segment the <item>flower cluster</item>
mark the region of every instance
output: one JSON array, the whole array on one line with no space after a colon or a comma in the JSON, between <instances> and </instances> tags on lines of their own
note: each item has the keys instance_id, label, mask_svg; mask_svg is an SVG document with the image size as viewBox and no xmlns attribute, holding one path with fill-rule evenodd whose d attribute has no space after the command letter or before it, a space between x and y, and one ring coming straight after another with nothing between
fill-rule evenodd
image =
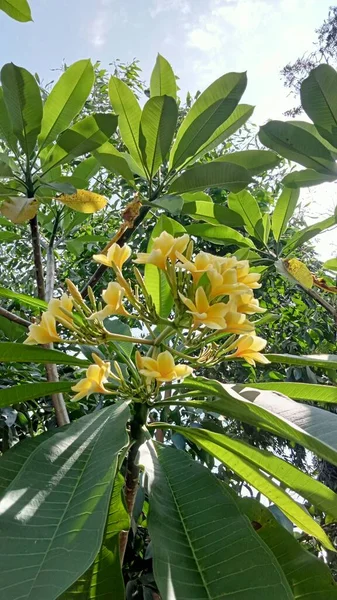
<instances>
[{"instance_id":1,"label":"flower cluster","mask_svg":"<svg viewBox=\"0 0 337 600\"><path fill-rule=\"evenodd\" d=\"M254 290L261 287L259 274L251 272L248 260L238 260L236 256L216 256L202 251L193 256L193 243L186 233L177 238L165 231L154 240L148 253L138 253L133 262L139 265L154 265L163 272L171 289L174 305L169 318L164 318L158 314L143 277L135 266L134 271L137 284L134 288L125 278L121 270L131 255L131 248L127 245L112 244L105 253L94 255L93 260L113 269L116 280L109 283L102 293L102 302L97 302L91 289L89 293L90 306L85 302L77 288L71 282L67 282L70 295L65 294L59 299L52 299L38 324L31 325L26 344L46 344L52 342L76 342L94 345L113 343L118 357L120 341L151 347L146 357L136 350L133 361L121 355L129 370L129 380L126 381L118 362L114 363L117 375L110 370L110 364L93 354L94 363L86 370L86 377L80 380L72 389L77 393L74 399L79 400L93 393L115 393L104 387L109 378L113 378L119 387L119 393L132 391L132 395L155 394L162 383L185 378L193 373L195 366L211 366L225 360L240 358L254 366L256 362L267 363L267 358L261 353L267 342L255 334L255 323L249 320L249 316L265 312L254 295ZM111 333L105 328L104 321L111 316L127 317L138 320L142 331L148 330L150 336L139 338ZM72 340L61 338L56 329L56 321L64 328L71 331ZM159 324L161 333L154 334ZM177 364L176 359L186 361Z\"/></svg>"}]
</instances>

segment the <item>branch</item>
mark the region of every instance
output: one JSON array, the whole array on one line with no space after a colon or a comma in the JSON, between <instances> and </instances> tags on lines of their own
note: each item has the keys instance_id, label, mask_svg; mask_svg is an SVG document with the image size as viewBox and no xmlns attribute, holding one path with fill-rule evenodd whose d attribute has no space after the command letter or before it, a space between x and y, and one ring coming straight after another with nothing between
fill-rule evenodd
<instances>
[{"instance_id":1,"label":"branch","mask_svg":"<svg viewBox=\"0 0 337 600\"><path fill-rule=\"evenodd\" d=\"M41 250L39 230L37 216L29 221L31 230L32 241L34 262L35 268L35 273L38 291L38 298L45 300L45 294L44 275L43 271Z\"/></svg>"},{"instance_id":2,"label":"branch","mask_svg":"<svg viewBox=\"0 0 337 600\"><path fill-rule=\"evenodd\" d=\"M12 313L1 307L0 308L0 315L6 318L11 321L28 328L31 324L28 320L22 318Z\"/></svg>"},{"instance_id":3,"label":"branch","mask_svg":"<svg viewBox=\"0 0 337 600\"><path fill-rule=\"evenodd\" d=\"M326 300L322 297L319 293L312 289L305 288L301 286L304 291L311 297L314 299L330 313L336 321L337 315L337 310Z\"/></svg>"}]
</instances>

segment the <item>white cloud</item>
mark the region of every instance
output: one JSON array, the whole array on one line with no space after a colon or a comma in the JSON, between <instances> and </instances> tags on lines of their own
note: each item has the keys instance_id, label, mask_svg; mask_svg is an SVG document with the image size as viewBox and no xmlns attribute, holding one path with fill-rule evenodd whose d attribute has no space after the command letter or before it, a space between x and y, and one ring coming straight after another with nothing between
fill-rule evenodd
<instances>
[{"instance_id":1,"label":"white cloud","mask_svg":"<svg viewBox=\"0 0 337 600\"><path fill-rule=\"evenodd\" d=\"M105 45L116 22L120 22L125 23L127 20L127 13L124 6L116 4L116 0L99 0L95 6L95 11L93 20L89 24L87 31L87 33L90 43L97 48Z\"/></svg>"},{"instance_id":2,"label":"white cloud","mask_svg":"<svg viewBox=\"0 0 337 600\"><path fill-rule=\"evenodd\" d=\"M190 14L192 9L190 0L153 0L152 5L149 11L152 18L156 18L160 14L164 12L173 11L177 11L183 15Z\"/></svg>"}]
</instances>

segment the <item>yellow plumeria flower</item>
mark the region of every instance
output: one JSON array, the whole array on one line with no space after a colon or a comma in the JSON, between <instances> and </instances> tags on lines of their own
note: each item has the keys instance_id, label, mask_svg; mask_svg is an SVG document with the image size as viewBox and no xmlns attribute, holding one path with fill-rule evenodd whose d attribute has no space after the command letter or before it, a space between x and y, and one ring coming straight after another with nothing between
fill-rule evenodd
<instances>
[{"instance_id":1,"label":"yellow plumeria flower","mask_svg":"<svg viewBox=\"0 0 337 600\"><path fill-rule=\"evenodd\" d=\"M117 243L113 243L108 250L107 254L101 254L93 255L93 259L95 262L103 264L111 268L114 265L121 270L124 264L129 258L131 254L131 248L126 244L120 247Z\"/></svg>"},{"instance_id":2,"label":"yellow plumeria flower","mask_svg":"<svg viewBox=\"0 0 337 600\"><path fill-rule=\"evenodd\" d=\"M60 317L63 320L72 322L71 316L65 314L62 310L63 309L67 310L68 312L72 312L73 306L73 300L68 294L64 293L60 299L53 298L49 301L48 306L47 312L53 316L56 320Z\"/></svg>"},{"instance_id":3,"label":"yellow plumeria flower","mask_svg":"<svg viewBox=\"0 0 337 600\"><path fill-rule=\"evenodd\" d=\"M123 298L125 291L119 283L115 282L109 282L107 289L103 290L102 297L106 305L102 310L94 313L89 317L89 320L98 319L99 321L103 321L106 318L112 315L131 316L125 309L122 303Z\"/></svg>"},{"instance_id":4,"label":"yellow plumeria flower","mask_svg":"<svg viewBox=\"0 0 337 600\"><path fill-rule=\"evenodd\" d=\"M250 290L249 292L241 294L235 295L231 301L235 302L237 312L245 314L250 314L263 313L267 310L261 307L260 308L258 299L254 298L253 294Z\"/></svg>"},{"instance_id":5,"label":"yellow plumeria flower","mask_svg":"<svg viewBox=\"0 0 337 600\"><path fill-rule=\"evenodd\" d=\"M86 371L86 377L80 380L76 385L71 388L74 391L78 392L72 399L73 401L77 401L94 393L111 394L112 392L106 389L104 385L108 380L108 378L111 374L110 367L110 363L102 360L95 354L91 354L96 364L90 365Z\"/></svg>"},{"instance_id":6,"label":"yellow plumeria flower","mask_svg":"<svg viewBox=\"0 0 337 600\"><path fill-rule=\"evenodd\" d=\"M229 303L227 305L227 311L225 316L226 324L226 333L238 334L239 335L247 333L254 333L255 329L254 324L250 323L245 314L241 314L235 310L235 304Z\"/></svg>"},{"instance_id":7,"label":"yellow plumeria flower","mask_svg":"<svg viewBox=\"0 0 337 600\"><path fill-rule=\"evenodd\" d=\"M177 258L177 252L180 253L184 252L189 242L189 238L188 234L184 234L180 237L176 238L164 230L159 237L153 239L153 245L151 251L148 253L138 253L134 262L140 264L152 264L165 271L167 261L169 258L173 264Z\"/></svg>"},{"instance_id":8,"label":"yellow plumeria flower","mask_svg":"<svg viewBox=\"0 0 337 600\"><path fill-rule=\"evenodd\" d=\"M235 352L229 358L242 358L246 360L251 365L255 366L255 361L264 364L269 364L270 361L263 355L259 352L265 348L267 341L259 337L252 335L241 335L227 350L229 351L236 348Z\"/></svg>"},{"instance_id":9,"label":"yellow plumeria flower","mask_svg":"<svg viewBox=\"0 0 337 600\"><path fill-rule=\"evenodd\" d=\"M176 252L177 258L181 261L177 266L182 267L187 271L191 273L193 278L193 282L197 283L202 275L210 270L214 268L215 262L216 257L208 253L201 251L195 257L193 261L188 260L186 257L179 252Z\"/></svg>"},{"instance_id":10,"label":"yellow plumeria flower","mask_svg":"<svg viewBox=\"0 0 337 600\"><path fill-rule=\"evenodd\" d=\"M29 334L27 338L23 343L28 345L45 344L62 341L56 330L56 321L54 316L48 312L42 314L40 323L30 325L29 330Z\"/></svg>"},{"instance_id":11,"label":"yellow plumeria flower","mask_svg":"<svg viewBox=\"0 0 337 600\"><path fill-rule=\"evenodd\" d=\"M178 379L182 379L193 373L193 370L190 366L181 364L176 365L173 357L169 351L166 351L159 354L156 359L148 357L142 357L137 350L136 357L136 364L141 374L148 379L154 379L158 382L169 382Z\"/></svg>"},{"instance_id":12,"label":"yellow plumeria flower","mask_svg":"<svg viewBox=\"0 0 337 600\"><path fill-rule=\"evenodd\" d=\"M217 270L213 269L208 272L207 275L211 285L210 296L211 299L215 298L219 296L230 295L244 292L248 291L247 286L243 284L238 282L237 270L233 268L232 269L228 269L221 272Z\"/></svg>"},{"instance_id":13,"label":"yellow plumeria flower","mask_svg":"<svg viewBox=\"0 0 337 600\"><path fill-rule=\"evenodd\" d=\"M250 273L250 268L248 259L242 261L238 261L236 269L237 273L237 281L242 284L246 285L249 289L257 289L261 287L261 284L258 283L262 275L258 273Z\"/></svg>"},{"instance_id":14,"label":"yellow plumeria flower","mask_svg":"<svg viewBox=\"0 0 337 600\"><path fill-rule=\"evenodd\" d=\"M226 304L221 302L210 305L203 287L199 287L196 292L195 297L195 302L184 296L179 292L180 298L189 309L187 312L192 314L195 327L197 327L202 324L212 329L225 329L227 325L225 318L227 308Z\"/></svg>"}]
</instances>

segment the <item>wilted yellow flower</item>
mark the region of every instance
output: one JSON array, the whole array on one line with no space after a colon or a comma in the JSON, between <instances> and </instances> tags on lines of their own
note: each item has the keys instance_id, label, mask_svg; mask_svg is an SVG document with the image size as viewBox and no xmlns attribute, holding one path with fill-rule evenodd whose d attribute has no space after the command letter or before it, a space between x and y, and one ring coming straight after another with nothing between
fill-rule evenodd
<instances>
[{"instance_id":1,"label":"wilted yellow flower","mask_svg":"<svg viewBox=\"0 0 337 600\"><path fill-rule=\"evenodd\" d=\"M253 294L250 290L249 292L233 296L232 302L235 302L236 311L240 313L247 314L263 313L267 310L259 306L259 301L255 298L254 298Z\"/></svg>"},{"instance_id":2,"label":"wilted yellow flower","mask_svg":"<svg viewBox=\"0 0 337 600\"><path fill-rule=\"evenodd\" d=\"M111 267L114 265L121 270L126 261L127 261L131 254L131 248L126 244L120 247L117 243L113 243L108 250L107 254L101 254L93 255L93 260L97 262L105 265Z\"/></svg>"},{"instance_id":3,"label":"wilted yellow flower","mask_svg":"<svg viewBox=\"0 0 337 600\"><path fill-rule=\"evenodd\" d=\"M227 308L226 304L221 302L210 305L203 287L199 287L196 292L195 297L195 304L188 298L179 293L181 299L189 309L187 312L192 314L194 324L197 328L201 323L212 329L225 329L227 325L225 318Z\"/></svg>"},{"instance_id":4,"label":"wilted yellow flower","mask_svg":"<svg viewBox=\"0 0 337 600\"><path fill-rule=\"evenodd\" d=\"M54 316L48 312L42 314L40 323L30 325L29 330L29 334L27 338L23 343L28 345L45 344L62 341L62 340L57 333L56 328L56 321Z\"/></svg>"},{"instance_id":5,"label":"wilted yellow flower","mask_svg":"<svg viewBox=\"0 0 337 600\"><path fill-rule=\"evenodd\" d=\"M64 293L60 299L53 298L49 301L48 306L47 312L53 316L56 320L60 317L63 320L72 322L71 316L65 314L62 309L68 310L67 311L72 313L73 305L73 300L68 294Z\"/></svg>"},{"instance_id":6,"label":"wilted yellow flower","mask_svg":"<svg viewBox=\"0 0 337 600\"><path fill-rule=\"evenodd\" d=\"M142 357L137 350L136 357L136 364L140 373L148 379L154 379L159 382L167 382L184 378L192 373L193 369L189 366L181 364L176 365L173 357L169 351L166 351L159 354L156 359L148 357Z\"/></svg>"},{"instance_id":7,"label":"wilted yellow flower","mask_svg":"<svg viewBox=\"0 0 337 600\"><path fill-rule=\"evenodd\" d=\"M79 392L73 397L72 401L77 401L94 393L108 394L112 393L104 387L104 383L108 382L108 378L111 374L110 367L110 363L102 360L95 354L91 354L96 364L94 365L90 365L86 371L86 377L80 380L76 385L71 388L74 391Z\"/></svg>"},{"instance_id":8,"label":"wilted yellow flower","mask_svg":"<svg viewBox=\"0 0 337 600\"><path fill-rule=\"evenodd\" d=\"M210 270L207 275L211 285L210 297L211 299L215 298L219 296L230 295L244 292L248 291L248 287L243 284L238 282L237 274L237 270L233 268L222 271L218 272L220 271L214 269Z\"/></svg>"},{"instance_id":9,"label":"wilted yellow flower","mask_svg":"<svg viewBox=\"0 0 337 600\"><path fill-rule=\"evenodd\" d=\"M257 289L262 286L258 282L262 275L258 273L250 273L250 268L248 260L238 261L236 268L237 274L237 281L251 289Z\"/></svg>"},{"instance_id":10,"label":"wilted yellow flower","mask_svg":"<svg viewBox=\"0 0 337 600\"><path fill-rule=\"evenodd\" d=\"M78 189L76 193L68 195L69 194L63 194L55 199L59 201L67 206L72 209L84 213L94 213L102 209L106 206L107 202L106 198L96 193L85 190Z\"/></svg>"},{"instance_id":11,"label":"wilted yellow flower","mask_svg":"<svg viewBox=\"0 0 337 600\"><path fill-rule=\"evenodd\" d=\"M38 203L35 198L30 198L22 196L16 197L8 197L3 203L0 208L0 213L12 222L16 224L21 224L30 220L36 216L38 208Z\"/></svg>"},{"instance_id":12,"label":"wilted yellow flower","mask_svg":"<svg viewBox=\"0 0 337 600\"><path fill-rule=\"evenodd\" d=\"M255 361L264 364L269 364L270 361L263 355L259 352L265 348L267 341L259 337L252 335L242 335L230 346L226 349L229 351L236 348L235 352L229 357L232 358L236 357L245 359L251 365L255 366Z\"/></svg>"},{"instance_id":13,"label":"wilted yellow flower","mask_svg":"<svg viewBox=\"0 0 337 600\"><path fill-rule=\"evenodd\" d=\"M107 288L102 293L102 297L107 306L106 306L100 311L93 313L89 318L89 320L97 319L100 321L102 321L109 316L114 315L131 316L125 309L122 303L123 298L125 291L119 283L115 282L110 282Z\"/></svg>"},{"instance_id":14,"label":"wilted yellow flower","mask_svg":"<svg viewBox=\"0 0 337 600\"><path fill-rule=\"evenodd\" d=\"M153 239L153 245L151 251L148 253L138 253L134 262L140 264L152 264L165 271L167 259L170 259L173 264L176 261L177 253L183 253L187 246L189 241L189 235L184 233L181 237L175 238L164 230L159 237Z\"/></svg>"}]
</instances>

